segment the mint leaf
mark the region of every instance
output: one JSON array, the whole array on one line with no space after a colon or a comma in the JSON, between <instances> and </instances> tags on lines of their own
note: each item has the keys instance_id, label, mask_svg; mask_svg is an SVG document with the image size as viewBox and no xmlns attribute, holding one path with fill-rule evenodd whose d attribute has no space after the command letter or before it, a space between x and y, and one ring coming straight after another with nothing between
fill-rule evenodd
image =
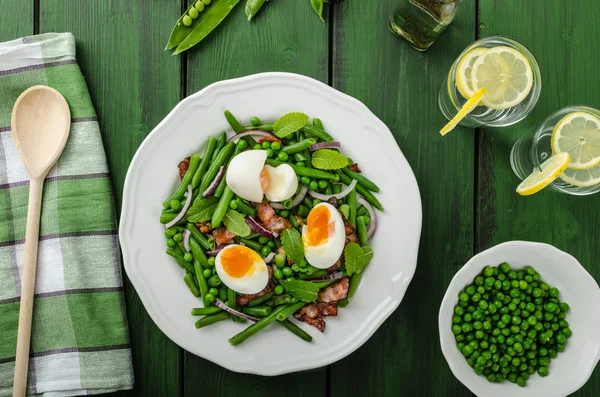
<instances>
[{"instance_id":1,"label":"mint leaf","mask_svg":"<svg viewBox=\"0 0 600 397\"><path fill-rule=\"evenodd\" d=\"M346 271L349 276L355 273L358 274L362 271L366 263L365 254L362 248L357 244L353 242L349 242L346 246L344 250Z\"/></svg>"},{"instance_id":2,"label":"mint leaf","mask_svg":"<svg viewBox=\"0 0 600 397\"><path fill-rule=\"evenodd\" d=\"M283 285L286 291L294 297L302 301L307 302L313 302L317 299L319 290L319 286L314 283L300 280L289 280L283 281Z\"/></svg>"},{"instance_id":3,"label":"mint leaf","mask_svg":"<svg viewBox=\"0 0 600 397\"><path fill-rule=\"evenodd\" d=\"M251 230L246 221L244 215L234 210L229 209L225 215L223 222L224 224L230 232L235 234L240 237L246 237L251 234Z\"/></svg>"},{"instance_id":4,"label":"mint leaf","mask_svg":"<svg viewBox=\"0 0 600 397\"><path fill-rule=\"evenodd\" d=\"M364 255L365 260L364 267L366 267L371 261L373 257L373 251L371 247L369 246L363 246L362 248Z\"/></svg>"},{"instance_id":5,"label":"mint leaf","mask_svg":"<svg viewBox=\"0 0 600 397\"><path fill-rule=\"evenodd\" d=\"M207 221L211 219L214 212L219 201L219 199L215 197L209 197L211 198L202 199L197 201L189 208L187 212L186 217L189 222L202 222Z\"/></svg>"},{"instance_id":6,"label":"mint leaf","mask_svg":"<svg viewBox=\"0 0 600 397\"><path fill-rule=\"evenodd\" d=\"M299 266L304 266L305 262L304 253L304 248L301 235L297 230L291 228L283 231L280 236L283 247L287 256L291 261Z\"/></svg>"},{"instance_id":7,"label":"mint leaf","mask_svg":"<svg viewBox=\"0 0 600 397\"><path fill-rule=\"evenodd\" d=\"M274 127L275 135L280 138L284 138L306 126L309 120L308 115L300 112L293 112L284 115L278 120L274 123Z\"/></svg>"},{"instance_id":8,"label":"mint leaf","mask_svg":"<svg viewBox=\"0 0 600 397\"><path fill-rule=\"evenodd\" d=\"M341 153L337 151L329 149L323 149L315 151L312 155L312 164L315 168L325 170L334 170L343 168L348 165L348 159Z\"/></svg>"}]
</instances>

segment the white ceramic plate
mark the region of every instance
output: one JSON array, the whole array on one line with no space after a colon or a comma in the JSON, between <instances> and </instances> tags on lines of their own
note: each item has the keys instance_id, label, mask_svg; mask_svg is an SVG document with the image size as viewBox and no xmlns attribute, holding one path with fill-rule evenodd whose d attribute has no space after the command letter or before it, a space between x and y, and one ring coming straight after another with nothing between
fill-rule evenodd
<instances>
[{"instance_id":1,"label":"white ceramic plate","mask_svg":"<svg viewBox=\"0 0 600 397\"><path fill-rule=\"evenodd\" d=\"M538 243L514 241L501 244L480 253L467 262L455 276L449 286L442 302L439 314L439 331L442 351L454 375L477 396L484 397L564 397L576 391L588 380L600 358L600 289L596 282L574 257L550 245ZM503 262L507 262L514 268L521 268L529 265L534 267L548 284L559 289L559 299L568 303L570 308L566 318L573 333L567 342L565 350L552 360L549 367L549 375L543 378L535 374L528 379L526 387L522 388L507 381L500 383L489 383L485 377L476 375L456 346L455 338L451 331L453 311L458 299L458 294L488 265L497 266Z\"/></svg>"},{"instance_id":2,"label":"white ceramic plate","mask_svg":"<svg viewBox=\"0 0 600 397\"><path fill-rule=\"evenodd\" d=\"M417 183L409 165L399 149L389 129L362 103L320 82L304 76L284 73L265 73L213 84L182 101L154 130L141 145L131 164L126 178L119 237L122 247L126 271L151 318L168 337L184 349L234 371L265 375L276 375L324 366L345 357L363 344L399 305L415 272L421 227L421 204ZM162 202L178 184L177 164L185 157L197 151L207 137L230 129L222 113L227 109L231 110L237 117L246 122L256 115L264 121L274 120L287 112L300 111L322 119L328 132L341 142L343 151L361 165L364 173L382 188L379 198L386 211L378 217L378 230L371 242L374 256L350 305L339 311L338 317L328 319L324 334L302 322L302 327L314 337L312 343L305 342L275 324L237 347L229 346L228 339L243 329L245 325L231 322L223 322L198 330L194 328L195 317L190 316L190 309L201 305L200 301L192 296L183 282L183 272L165 252L164 226L158 222Z\"/></svg>"}]
</instances>

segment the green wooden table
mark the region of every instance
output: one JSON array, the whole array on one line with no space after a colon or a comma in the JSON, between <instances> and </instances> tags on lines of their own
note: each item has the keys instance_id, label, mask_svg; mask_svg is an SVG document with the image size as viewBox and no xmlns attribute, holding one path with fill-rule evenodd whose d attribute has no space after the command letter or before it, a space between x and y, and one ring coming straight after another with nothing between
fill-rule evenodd
<instances>
[{"instance_id":1,"label":"green wooden table","mask_svg":"<svg viewBox=\"0 0 600 397\"><path fill-rule=\"evenodd\" d=\"M125 286L136 382L135 390L118 396L402 396L471 396L470 392L453 377L440 351L437 330L437 313L443 294L453 275L472 255L495 244L516 239L547 242L576 256L596 280L600 280L599 248L600 204L597 197L578 198L547 191L525 199L513 192L518 183L509 166L509 149L520 134L540 123L549 113L571 104L585 104L600 109L600 26L597 22L600 6L597 0L465 0L453 24L427 53L418 53L388 31L386 22L399 0L344 0L321 22L312 12L308 0L272 0L251 24L246 21L242 5L198 47L176 58L163 50L173 24L181 13L186 0L0 0L0 41L40 32L71 31L76 35L79 61L98 113L119 209L126 170L137 148L149 132L183 98L216 81L267 71L287 71L311 76L361 100L388 125L417 176L423 203L423 227L417 272L400 307L362 347L348 357L326 368L271 378L233 373L180 349L153 324L128 280ZM474 130L459 128L443 138L436 132L446 123L436 105L439 86L456 56L474 39L499 34L521 40L536 56L543 72L542 97L530 117L510 128ZM576 396L600 396L600 372L598 368Z\"/></svg>"}]
</instances>

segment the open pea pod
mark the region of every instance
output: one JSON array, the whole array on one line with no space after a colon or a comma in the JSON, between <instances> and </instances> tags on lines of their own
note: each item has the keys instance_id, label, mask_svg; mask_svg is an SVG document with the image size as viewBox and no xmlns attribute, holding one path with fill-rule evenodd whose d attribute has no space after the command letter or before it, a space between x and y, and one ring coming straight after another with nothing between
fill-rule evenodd
<instances>
[{"instance_id":1,"label":"open pea pod","mask_svg":"<svg viewBox=\"0 0 600 397\"><path fill-rule=\"evenodd\" d=\"M174 48L179 45L200 22L200 21L204 19L205 14L204 10L199 13L198 17L194 19L190 18L192 22L189 26L186 26L183 21L185 17L190 15L190 10L195 7L196 2L192 2L192 3L179 19L175 25L170 35L166 49L167 50ZM205 10L210 7L211 6L206 6Z\"/></svg>"},{"instance_id":2,"label":"open pea pod","mask_svg":"<svg viewBox=\"0 0 600 397\"><path fill-rule=\"evenodd\" d=\"M213 0L210 6L207 7L202 14L202 19L195 24L192 24L193 28L191 32L179 43L174 53L176 55L189 49L201 41L224 20L234 7L238 4L240 0Z\"/></svg>"}]
</instances>

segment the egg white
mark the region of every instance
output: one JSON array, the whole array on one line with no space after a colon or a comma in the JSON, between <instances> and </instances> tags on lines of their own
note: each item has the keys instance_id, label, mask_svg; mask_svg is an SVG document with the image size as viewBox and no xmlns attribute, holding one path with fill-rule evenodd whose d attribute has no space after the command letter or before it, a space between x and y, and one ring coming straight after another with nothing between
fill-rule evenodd
<instances>
[{"instance_id":1,"label":"egg white","mask_svg":"<svg viewBox=\"0 0 600 397\"><path fill-rule=\"evenodd\" d=\"M223 267L221 259L221 255L228 250L239 245L235 244L231 244L221 250L216 258L215 267L218 275L222 281L226 286L239 293L246 294L254 294L263 290L268 283L269 275L267 267L263 259L257 253L257 260L247 274L239 278L233 277L226 273Z\"/></svg>"},{"instance_id":2,"label":"egg white","mask_svg":"<svg viewBox=\"0 0 600 397\"><path fill-rule=\"evenodd\" d=\"M263 150L249 150L238 154L232 159L228 167L226 177L226 182L228 186L234 193L240 197L253 202L261 202L263 198L263 193L260 181L260 174L267 158L267 152Z\"/></svg>"},{"instance_id":3,"label":"egg white","mask_svg":"<svg viewBox=\"0 0 600 397\"><path fill-rule=\"evenodd\" d=\"M273 167L268 165L264 167L269 176L269 185L264 195L271 201L276 202L280 202L288 199L292 197L298 188L298 178L295 172L291 166L287 164L282 164L277 167Z\"/></svg>"},{"instance_id":4,"label":"egg white","mask_svg":"<svg viewBox=\"0 0 600 397\"><path fill-rule=\"evenodd\" d=\"M335 207L327 203L318 203L311 211L322 206L326 206L329 212L330 218L330 224L333 223L333 228L329 228L329 236L327 240L324 244L317 246L312 246L308 244L305 238L308 232L308 226L304 224L302 231L305 255L307 262L314 267L321 269L326 269L334 265L340 257L344 249L346 239L344 223L342 218Z\"/></svg>"}]
</instances>

